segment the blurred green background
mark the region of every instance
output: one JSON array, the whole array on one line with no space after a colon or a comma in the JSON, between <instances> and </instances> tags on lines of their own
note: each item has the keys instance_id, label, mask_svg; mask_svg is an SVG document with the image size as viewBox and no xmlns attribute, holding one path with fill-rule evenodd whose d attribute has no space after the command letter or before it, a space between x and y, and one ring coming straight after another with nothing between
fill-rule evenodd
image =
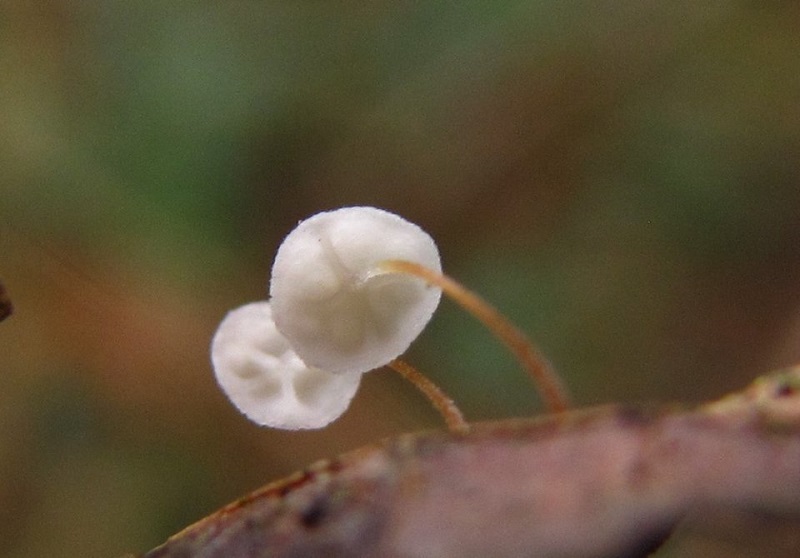
<instances>
[{"instance_id":1,"label":"blurred green background","mask_svg":"<svg viewBox=\"0 0 800 558\"><path fill-rule=\"evenodd\" d=\"M0 0L0 275L17 309L0 329L0 555L14 558L112 556L148 550L187 524L254 488L309 463L397 433L440 426L440 420L415 391L389 372L369 373L346 416L322 432L286 433L260 429L240 416L215 385L208 360L208 341L226 310L265 297L271 260L279 241L301 217L341 205L369 204L395 211L425 228L437 239L447 271L488 298L531 334L561 372L580 406L615 401L701 401L742 386L758 374L800 359L800 3L775 1L577 2L507 1L418 2L134 1ZM447 301L406 357L449 392L472 420L542 413L537 394L513 360L481 327Z\"/></svg>"}]
</instances>

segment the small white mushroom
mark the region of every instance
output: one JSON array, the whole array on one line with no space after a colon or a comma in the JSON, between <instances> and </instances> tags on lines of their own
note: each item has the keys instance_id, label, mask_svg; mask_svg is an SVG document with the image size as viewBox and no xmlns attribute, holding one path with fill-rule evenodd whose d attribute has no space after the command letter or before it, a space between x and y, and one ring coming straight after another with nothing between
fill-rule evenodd
<instances>
[{"instance_id":1,"label":"small white mushroom","mask_svg":"<svg viewBox=\"0 0 800 558\"><path fill-rule=\"evenodd\" d=\"M246 304L229 312L219 325L211 343L211 358L217 382L234 405L251 420L261 425L285 429L312 429L324 427L337 418L346 410L359 385L361 373L334 374L305 364L298 356L281 333L275 327L269 301Z\"/></svg>"},{"instance_id":2,"label":"small white mushroom","mask_svg":"<svg viewBox=\"0 0 800 558\"><path fill-rule=\"evenodd\" d=\"M441 289L417 277L402 273L390 273L379 266L388 259L414 262L440 274L441 266L438 250L432 238L418 226L394 214L372 207L347 207L317 214L303 221L288 235L279 248L273 265L270 289L275 322L294 350L306 363L340 374L368 371L385 365L405 351L429 321L440 300Z\"/></svg>"}]
</instances>

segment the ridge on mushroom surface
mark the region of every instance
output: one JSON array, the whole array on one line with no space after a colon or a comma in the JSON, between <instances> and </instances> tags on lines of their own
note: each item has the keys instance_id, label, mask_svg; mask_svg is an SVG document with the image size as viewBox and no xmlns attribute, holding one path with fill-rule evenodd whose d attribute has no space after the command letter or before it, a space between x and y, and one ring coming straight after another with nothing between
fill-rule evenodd
<instances>
[{"instance_id":1,"label":"ridge on mushroom surface","mask_svg":"<svg viewBox=\"0 0 800 558\"><path fill-rule=\"evenodd\" d=\"M336 373L364 372L383 366L404 352L429 321L440 300L441 290L416 277L382 271L379 264L390 259L413 261L440 274L441 266L438 250L432 238L418 226L394 214L372 207L347 207L316 214L300 223L285 239L279 248L273 265L270 288L275 324L305 363Z\"/></svg>"},{"instance_id":2,"label":"ridge on mushroom surface","mask_svg":"<svg viewBox=\"0 0 800 558\"><path fill-rule=\"evenodd\" d=\"M291 430L322 428L337 418L346 410L360 383L361 373L334 374L306 364L299 358L285 338L274 326L270 302L262 301L244 305L229 312L220 324L212 340L211 355L216 380L233 404L249 419L261 425Z\"/></svg>"}]
</instances>

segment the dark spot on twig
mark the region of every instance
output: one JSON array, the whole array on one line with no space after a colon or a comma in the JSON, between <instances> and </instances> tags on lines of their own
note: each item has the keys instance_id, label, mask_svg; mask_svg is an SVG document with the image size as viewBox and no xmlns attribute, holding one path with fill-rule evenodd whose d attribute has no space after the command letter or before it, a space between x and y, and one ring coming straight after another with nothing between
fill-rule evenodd
<instances>
[{"instance_id":1,"label":"dark spot on twig","mask_svg":"<svg viewBox=\"0 0 800 558\"><path fill-rule=\"evenodd\" d=\"M654 528L649 532L644 534L639 538L631 542L630 546L626 550L621 553L615 554L615 558L645 558L650 556L660 548L669 538L673 532L675 527L673 522L668 523Z\"/></svg>"},{"instance_id":2,"label":"dark spot on twig","mask_svg":"<svg viewBox=\"0 0 800 558\"><path fill-rule=\"evenodd\" d=\"M313 501L300 515L300 520L303 525L308 528L313 528L318 526L325 518L328 514L328 501L324 496L320 496Z\"/></svg>"},{"instance_id":3,"label":"dark spot on twig","mask_svg":"<svg viewBox=\"0 0 800 558\"><path fill-rule=\"evenodd\" d=\"M636 490L644 489L650 481L652 477L652 473L651 468L646 460L642 459L636 459L630 467L628 471L628 481L631 487Z\"/></svg>"},{"instance_id":4,"label":"dark spot on twig","mask_svg":"<svg viewBox=\"0 0 800 558\"><path fill-rule=\"evenodd\" d=\"M788 382L784 381L779 383L776 387L775 394L777 398L788 397L793 396L796 392L796 388L788 383Z\"/></svg>"},{"instance_id":5,"label":"dark spot on twig","mask_svg":"<svg viewBox=\"0 0 800 558\"><path fill-rule=\"evenodd\" d=\"M13 306L3 285L0 281L0 321L2 321L13 313Z\"/></svg>"},{"instance_id":6,"label":"dark spot on twig","mask_svg":"<svg viewBox=\"0 0 800 558\"><path fill-rule=\"evenodd\" d=\"M652 418L645 410L638 408L627 406L623 406L617 412L617 418L621 425L635 427L644 426L652 422Z\"/></svg>"}]
</instances>

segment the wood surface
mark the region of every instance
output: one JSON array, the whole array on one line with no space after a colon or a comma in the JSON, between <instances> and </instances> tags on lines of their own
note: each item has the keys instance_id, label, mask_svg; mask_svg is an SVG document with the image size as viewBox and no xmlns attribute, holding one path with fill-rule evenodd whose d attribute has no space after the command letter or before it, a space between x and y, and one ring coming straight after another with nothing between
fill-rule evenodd
<instances>
[{"instance_id":1,"label":"wood surface","mask_svg":"<svg viewBox=\"0 0 800 558\"><path fill-rule=\"evenodd\" d=\"M478 424L466 435L431 432L405 435L316 464L286 479L272 483L196 523L146 554L144 558L365 556L370 557L647 557L680 522L698 520L719 513L740 512L783 521L800 519L800 370L799 366L760 378L745 390L698 408L609 406L536 418Z\"/></svg>"}]
</instances>

